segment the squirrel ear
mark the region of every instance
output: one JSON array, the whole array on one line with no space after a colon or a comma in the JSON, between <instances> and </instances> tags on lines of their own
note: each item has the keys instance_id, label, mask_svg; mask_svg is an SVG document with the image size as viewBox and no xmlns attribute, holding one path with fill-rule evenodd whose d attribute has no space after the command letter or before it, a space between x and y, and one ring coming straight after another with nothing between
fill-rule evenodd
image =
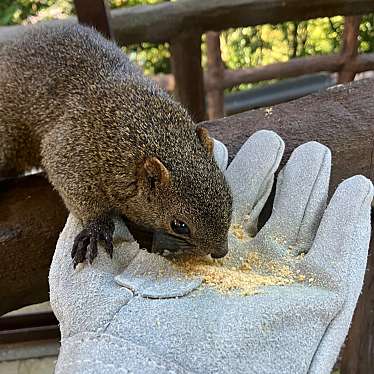
<instances>
[{"instance_id":1,"label":"squirrel ear","mask_svg":"<svg viewBox=\"0 0 374 374\"><path fill-rule=\"evenodd\" d=\"M164 186L170 183L170 174L169 170L165 167L163 163L155 157L151 157L146 159L141 167L141 173L150 185L151 189L155 188L156 183L160 183L163 187Z\"/></svg>"},{"instance_id":2,"label":"squirrel ear","mask_svg":"<svg viewBox=\"0 0 374 374\"><path fill-rule=\"evenodd\" d=\"M196 130L197 136L198 136L201 143L206 149L208 151L209 155L213 155L213 151L214 143L213 139L210 137L207 129L202 127L198 127Z\"/></svg>"}]
</instances>

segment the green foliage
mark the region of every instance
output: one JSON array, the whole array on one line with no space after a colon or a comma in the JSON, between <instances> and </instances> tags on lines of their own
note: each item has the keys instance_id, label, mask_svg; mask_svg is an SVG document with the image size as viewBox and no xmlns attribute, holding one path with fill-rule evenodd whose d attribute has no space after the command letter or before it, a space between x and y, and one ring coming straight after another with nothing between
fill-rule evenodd
<instances>
[{"instance_id":1,"label":"green foliage","mask_svg":"<svg viewBox=\"0 0 374 374\"><path fill-rule=\"evenodd\" d=\"M363 53L373 52L374 48L374 14L370 14L363 17L363 19L360 25L360 39L359 50L362 54Z\"/></svg>"},{"instance_id":2,"label":"green foliage","mask_svg":"<svg viewBox=\"0 0 374 374\"><path fill-rule=\"evenodd\" d=\"M73 12L72 0L0 0L0 25L8 25L24 23L27 21L33 23L42 19L57 18L61 18L65 17Z\"/></svg>"},{"instance_id":3,"label":"green foliage","mask_svg":"<svg viewBox=\"0 0 374 374\"><path fill-rule=\"evenodd\" d=\"M341 48L341 44L344 20L341 16L329 18L321 18L307 21L295 22L287 22L276 25L264 25L227 30L221 33L221 41L222 57L227 68L234 69L257 66L277 62L285 61L297 57L322 54L337 53ZM34 23L41 20L52 18L62 18L74 13L73 0L0 0L0 25L6 25L24 23ZM124 48L132 60L136 61L144 70L147 74L170 73L170 53L168 44L155 45L150 43L142 43L141 45L129 46ZM363 17L360 27L359 52L374 52L374 13ZM111 8L159 3L168 0L110 0ZM206 49L203 44L203 65L206 60L204 54ZM239 86L240 89L249 86Z\"/></svg>"}]
</instances>

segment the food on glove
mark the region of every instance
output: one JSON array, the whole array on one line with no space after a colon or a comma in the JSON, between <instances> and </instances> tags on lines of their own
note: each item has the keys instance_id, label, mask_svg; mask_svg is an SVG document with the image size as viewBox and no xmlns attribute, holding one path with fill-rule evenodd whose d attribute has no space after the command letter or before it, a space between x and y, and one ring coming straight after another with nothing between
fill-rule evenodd
<instances>
[{"instance_id":1,"label":"food on glove","mask_svg":"<svg viewBox=\"0 0 374 374\"><path fill-rule=\"evenodd\" d=\"M281 264L263 257L257 252L250 252L242 262L240 266L234 267L228 265L230 254L225 259L214 260L208 257L200 258L193 258L175 261L174 264L180 271L190 277L198 277L202 278L204 283L217 289L222 292L239 291L243 296L252 295L261 292L261 288L265 286L277 286L288 285L296 282L305 280L305 276L292 270L291 267L283 263ZM248 238L242 226L237 224L231 226L230 231L236 236L241 239Z\"/></svg>"},{"instance_id":2,"label":"food on glove","mask_svg":"<svg viewBox=\"0 0 374 374\"><path fill-rule=\"evenodd\" d=\"M243 240L245 236L245 233L243 228L242 225L238 224L233 224L232 226L231 224L230 230L233 234L236 237L241 240Z\"/></svg>"},{"instance_id":3,"label":"food on glove","mask_svg":"<svg viewBox=\"0 0 374 374\"><path fill-rule=\"evenodd\" d=\"M86 259L92 262L98 252L97 241L103 241L107 252L112 256L113 248L112 238L114 229L113 216L123 216L134 224L133 236L149 251L161 251L163 246L200 255L211 254L218 258L227 254L227 234L231 217L232 198L228 185L213 158L213 142L205 129L196 127L187 112L152 81L142 75L117 46L92 29L78 25L53 25L31 26L30 31L11 41L5 42L0 51L0 86L8 88L0 91L0 176L18 175L33 167L43 167L50 181L60 194L69 210L82 221L84 228L77 236L72 251L75 266Z\"/></svg>"}]
</instances>

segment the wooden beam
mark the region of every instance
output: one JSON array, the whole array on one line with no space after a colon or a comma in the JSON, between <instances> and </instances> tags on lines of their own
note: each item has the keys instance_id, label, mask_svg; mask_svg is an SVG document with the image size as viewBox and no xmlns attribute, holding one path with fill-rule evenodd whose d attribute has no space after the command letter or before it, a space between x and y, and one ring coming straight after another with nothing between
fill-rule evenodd
<instances>
[{"instance_id":1,"label":"wooden beam","mask_svg":"<svg viewBox=\"0 0 374 374\"><path fill-rule=\"evenodd\" d=\"M250 68L234 70L225 70L224 75L223 87L226 88L237 86L242 83L254 83L267 80L284 78L288 78L325 71L330 72L335 72L340 70L344 62L342 55L328 55L326 56L314 56L295 58L288 61ZM211 87L210 81L207 85L207 89L208 91Z\"/></svg>"},{"instance_id":2,"label":"wooden beam","mask_svg":"<svg viewBox=\"0 0 374 374\"><path fill-rule=\"evenodd\" d=\"M339 55L315 56L296 58L286 62L276 63L247 69L225 70L224 75L223 88L230 88L238 85L242 83L255 83L261 81L274 79L295 77L306 74L311 74L323 71L332 72L340 71L344 65L345 71L357 73L370 70L374 70L374 53L360 54L347 60L345 56ZM215 88L215 83L210 80L206 80L206 92Z\"/></svg>"},{"instance_id":3,"label":"wooden beam","mask_svg":"<svg viewBox=\"0 0 374 374\"><path fill-rule=\"evenodd\" d=\"M231 28L257 25L268 23L274 24L291 20L304 20L313 18L340 15L351 15L366 14L374 11L374 2L370 0L311 0L307 1L293 0L211 0L207 1L195 0L179 0L175 2L165 2L160 4L145 6L125 7L112 10L111 24L115 38L120 44L125 45L140 43L145 41L157 43L162 43L173 39L183 32L197 29L203 33L209 31L219 31ZM6 33L10 29L23 28L29 26L9 26L0 28L0 41L2 32ZM73 17L63 22L76 22ZM91 4L91 0L86 1Z\"/></svg>"},{"instance_id":4,"label":"wooden beam","mask_svg":"<svg viewBox=\"0 0 374 374\"><path fill-rule=\"evenodd\" d=\"M346 83L352 81L356 75L356 71L350 69L350 63L354 60L358 53L359 35L359 28L361 20L361 16L349 16L345 17L344 28L343 40L342 55L344 59L344 63L338 75L338 83Z\"/></svg>"},{"instance_id":5,"label":"wooden beam","mask_svg":"<svg viewBox=\"0 0 374 374\"><path fill-rule=\"evenodd\" d=\"M48 279L49 268L58 237L64 226L67 216L67 212L59 195L49 184L46 178L42 174L0 181L0 252L1 256L0 267L0 315L12 310L28 305L48 300L49 296Z\"/></svg>"},{"instance_id":6,"label":"wooden beam","mask_svg":"<svg viewBox=\"0 0 374 374\"><path fill-rule=\"evenodd\" d=\"M197 26L202 32L213 31L219 31L234 27L250 26L268 23L274 24L290 20L299 20L338 15L352 15L368 13L374 11L374 2L370 0L311 0L307 1L291 0L230 0L211 0L207 1L195 0L180 0L176 2L168 2L152 6L125 8L113 11L113 27L115 31L116 39L127 44L142 41L161 42L170 40L180 33L189 30L194 30Z\"/></svg>"},{"instance_id":7,"label":"wooden beam","mask_svg":"<svg viewBox=\"0 0 374 374\"><path fill-rule=\"evenodd\" d=\"M374 350L372 342L374 329L374 319L373 315L374 301L374 242L372 234L368 259L367 270L364 281L365 287L358 303L348 337L345 344L340 370L340 374L366 374L374 372ZM372 213L372 222L374 217ZM372 224L372 231L374 228Z\"/></svg>"},{"instance_id":8,"label":"wooden beam","mask_svg":"<svg viewBox=\"0 0 374 374\"><path fill-rule=\"evenodd\" d=\"M203 71L201 63L201 34L197 32L182 34L171 42L171 55L172 71L175 78L175 92L178 99L189 112L194 120L198 122L206 119Z\"/></svg>"},{"instance_id":9,"label":"wooden beam","mask_svg":"<svg viewBox=\"0 0 374 374\"><path fill-rule=\"evenodd\" d=\"M75 7L79 23L94 27L94 28L100 32L109 39L113 37L110 25L110 13L107 8L106 1L104 0L74 0Z\"/></svg>"},{"instance_id":10,"label":"wooden beam","mask_svg":"<svg viewBox=\"0 0 374 374\"><path fill-rule=\"evenodd\" d=\"M205 86L205 90L208 94L210 90L216 90L218 86L226 88L230 88L238 85L242 83L252 83L274 79L295 77L306 74L316 73L322 71L335 72L340 71L343 65L351 71L360 72L374 70L374 53L368 53L359 55L345 63L343 56L339 55L317 56L313 56L293 59L287 62L277 63L251 68L250 69L224 70L223 81L217 81L206 74L204 78ZM174 91L175 85L174 76L171 74L165 74L153 77L161 86L170 91Z\"/></svg>"},{"instance_id":11,"label":"wooden beam","mask_svg":"<svg viewBox=\"0 0 374 374\"><path fill-rule=\"evenodd\" d=\"M223 87L224 67L221 55L220 40L220 33L216 32L209 32L206 34L207 56L207 79L210 81L215 83L215 87L208 91L207 92L208 116L209 119L216 119L224 116L224 91Z\"/></svg>"}]
</instances>

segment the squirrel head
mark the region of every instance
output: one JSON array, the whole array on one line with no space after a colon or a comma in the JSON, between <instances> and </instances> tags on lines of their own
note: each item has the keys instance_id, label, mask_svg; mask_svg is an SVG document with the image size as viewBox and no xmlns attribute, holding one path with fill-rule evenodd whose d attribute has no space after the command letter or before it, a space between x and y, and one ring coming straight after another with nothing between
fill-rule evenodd
<instances>
[{"instance_id":1,"label":"squirrel head","mask_svg":"<svg viewBox=\"0 0 374 374\"><path fill-rule=\"evenodd\" d=\"M213 157L213 140L209 137L207 129L193 127L185 130L183 143L179 143L175 137L173 146L164 152L159 151L157 156L153 155L144 158L137 167L137 186L136 193L129 199L127 209L128 226L133 235L140 245L153 252L162 252L166 250L173 252L181 251L185 253L197 255L210 255L215 258L222 257L227 254L227 234L231 220L232 202L231 192L223 174L219 169Z\"/></svg>"}]
</instances>

